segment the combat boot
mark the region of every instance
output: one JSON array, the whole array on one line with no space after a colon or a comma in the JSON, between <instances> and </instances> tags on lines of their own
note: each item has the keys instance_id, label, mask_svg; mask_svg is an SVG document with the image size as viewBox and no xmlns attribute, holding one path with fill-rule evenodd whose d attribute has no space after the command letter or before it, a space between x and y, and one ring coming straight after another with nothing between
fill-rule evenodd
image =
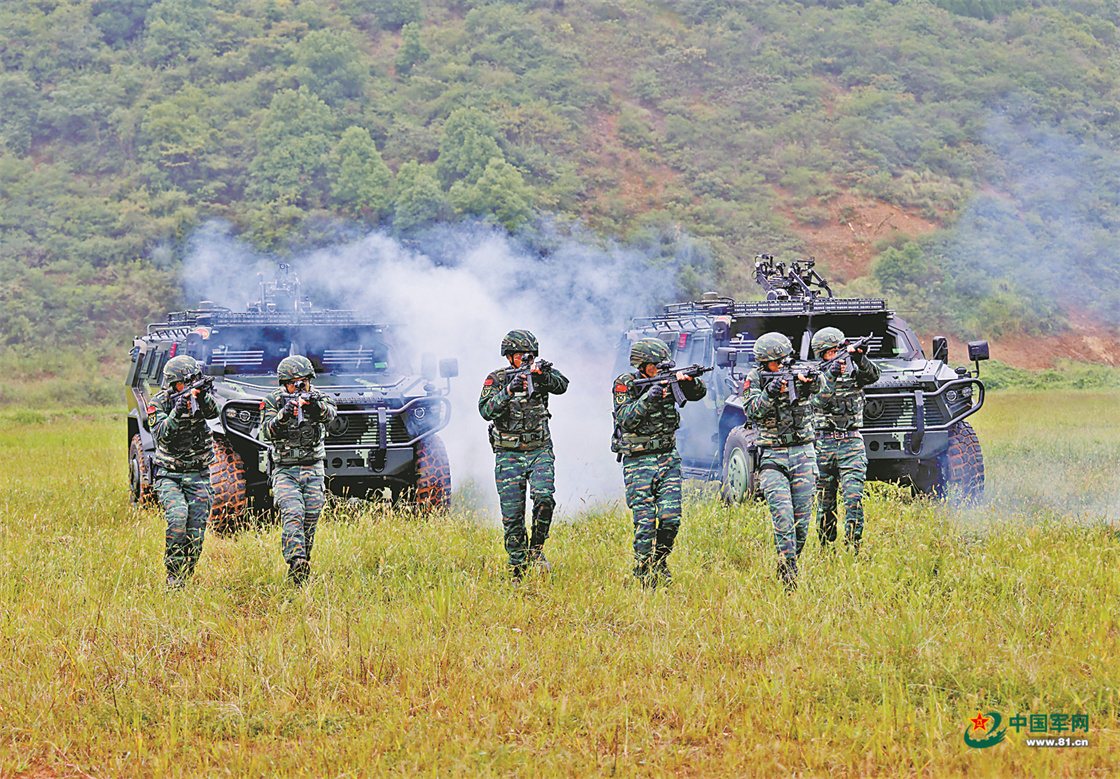
<instances>
[{"instance_id":1,"label":"combat boot","mask_svg":"<svg viewBox=\"0 0 1120 779\"><path fill-rule=\"evenodd\" d=\"M308 559L303 557L297 557L290 560L288 576L292 583L297 587L303 587L309 579L311 572L310 564Z\"/></svg>"},{"instance_id":2,"label":"combat boot","mask_svg":"<svg viewBox=\"0 0 1120 779\"><path fill-rule=\"evenodd\" d=\"M638 561L633 570L633 574L639 581L643 589L655 589L657 584L657 577L652 568L652 562L651 558L645 558Z\"/></svg>"},{"instance_id":3,"label":"combat boot","mask_svg":"<svg viewBox=\"0 0 1120 779\"><path fill-rule=\"evenodd\" d=\"M185 581L184 579L174 575L168 575L167 577L166 586L168 591L178 591L183 589L185 585Z\"/></svg>"},{"instance_id":4,"label":"combat boot","mask_svg":"<svg viewBox=\"0 0 1120 779\"><path fill-rule=\"evenodd\" d=\"M531 546L529 550L529 561L533 567L545 573L550 573L552 569L551 564L545 556L542 548Z\"/></svg>"},{"instance_id":5,"label":"combat boot","mask_svg":"<svg viewBox=\"0 0 1120 779\"><path fill-rule=\"evenodd\" d=\"M778 562L777 571L779 580L788 592L794 590L797 585L798 568L796 559L791 557L784 557Z\"/></svg>"},{"instance_id":6,"label":"combat boot","mask_svg":"<svg viewBox=\"0 0 1120 779\"><path fill-rule=\"evenodd\" d=\"M678 527L665 528L659 527L657 531L656 544L652 560L651 571L662 583L669 584L672 580L672 575L667 560L675 545L675 539L679 531Z\"/></svg>"},{"instance_id":7,"label":"combat boot","mask_svg":"<svg viewBox=\"0 0 1120 779\"><path fill-rule=\"evenodd\" d=\"M837 538L837 516L835 512L831 512L825 511L821 517L817 527L820 546L822 550L835 551L834 544Z\"/></svg>"}]
</instances>

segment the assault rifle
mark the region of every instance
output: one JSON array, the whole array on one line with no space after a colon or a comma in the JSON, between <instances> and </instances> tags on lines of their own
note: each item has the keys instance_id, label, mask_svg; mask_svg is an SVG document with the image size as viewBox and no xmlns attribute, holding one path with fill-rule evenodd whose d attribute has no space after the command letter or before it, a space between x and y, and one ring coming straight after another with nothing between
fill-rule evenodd
<instances>
[{"instance_id":1,"label":"assault rifle","mask_svg":"<svg viewBox=\"0 0 1120 779\"><path fill-rule=\"evenodd\" d=\"M764 393L766 388L772 381L777 380L786 383L786 393L791 404L795 402L801 397L802 385L806 388L818 377L820 370L819 364L812 362L795 361L792 355L780 361L780 367L778 371L758 370ZM803 382L797 377L803 374L808 381Z\"/></svg>"},{"instance_id":2,"label":"assault rifle","mask_svg":"<svg viewBox=\"0 0 1120 779\"><path fill-rule=\"evenodd\" d=\"M533 378L533 367L539 368L540 375L546 373L552 368L552 363L546 360L541 359L534 362L531 358L527 359L523 357L522 363L522 367L518 368L512 367L506 369L507 385L511 385L520 378L524 377L526 382L526 390L527 394L532 395L535 390Z\"/></svg>"},{"instance_id":3,"label":"assault rifle","mask_svg":"<svg viewBox=\"0 0 1120 779\"><path fill-rule=\"evenodd\" d=\"M853 353L848 351L849 347L854 347L857 352L861 350L866 350L867 345L871 342L873 336L866 336L861 338L847 340L839 345L837 355L828 360L824 360L819 364L818 369L822 374L828 372L831 367L836 364L843 364L848 372L854 371L854 366L851 357Z\"/></svg>"},{"instance_id":4,"label":"assault rifle","mask_svg":"<svg viewBox=\"0 0 1120 779\"><path fill-rule=\"evenodd\" d=\"M676 368L674 361L665 361L657 365L658 373L651 377L640 376L633 381L633 387L645 388L663 384L668 384L672 392L675 403L682 407L686 401L677 374L681 373L695 379L712 370L712 367L706 367L696 364L682 368Z\"/></svg>"},{"instance_id":5,"label":"assault rifle","mask_svg":"<svg viewBox=\"0 0 1120 779\"><path fill-rule=\"evenodd\" d=\"M182 401L189 399L189 410L192 417L198 413L199 409L198 399L193 390L200 390L200 394L206 394L210 392L213 386L214 378L210 376L201 376L190 384L185 386L183 390L169 395L169 399L172 409L177 408Z\"/></svg>"},{"instance_id":6,"label":"assault rifle","mask_svg":"<svg viewBox=\"0 0 1120 779\"><path fill-rule=\"evenodd\" d=\"M294 406L294 412L297 424L302 424L305 420L305 415L301 401L305 401L309 404L316 402L323 395L315 390L306 390L292 393L282 392L280 396L280 405L281 411L289 405Z\"/></svg>"}]
</instances>

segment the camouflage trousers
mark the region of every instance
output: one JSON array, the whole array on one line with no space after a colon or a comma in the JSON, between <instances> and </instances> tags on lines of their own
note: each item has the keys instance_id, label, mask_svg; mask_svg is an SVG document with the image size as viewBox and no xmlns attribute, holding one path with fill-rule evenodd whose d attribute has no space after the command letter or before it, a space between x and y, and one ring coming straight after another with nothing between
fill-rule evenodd
<instances>
[{"instance_id":1,"label":"camouflage trousers","mask_svg":"<svg viewBox=\"0 0 1120 779\"><path fill-rule=\"evenodd\" d=\"M277 467L273 470L271 478L273 499L280 511L282 525L281 536L283 558L288 565L296 558L310 559L318 520L325 504L325 482L324 465L321 461L314 464Z\"/></svg>"},{"instance_id":2,"label":"camouflage trousers","mask_svg":"<svg viewBox=\"0 0 1120 779\"><path fill-rule=\"evenodd\" d=\"M194 473L180 473L161 470L157 472L153 486L164 509L166 524L164 561L168 575L181 578L192 574L201 554L207 522L213 499L213 494L208 470Z\"/></svg>"},{"instance_id":3,"label":"camouflage trousers","mask_svg":"<svg viewBox=\"0 0 1120 779\"><path fill-rule=\"evenodd\" d=\"M555 459L551 444L529 451L500 451L495 454L495 478L504 528L504 546L511 566L516 572L525 569L531 555L539 554L549 534L555 503L554 497ZM533 502L532 525L530 531L526 530L526 488Z\"/></svg>"},{"instance_id":4,"label":"camouflage trousers","mask_svg":"<svg viewBox=\"0 0 1120 779\"><path fill-rule=\"evenodd\" d=\"M817 508L818 534L822 547L837 540L837 507L838 491L842 492L845 518L846 543L858 546L863 534L864 520L862 499L868 461L863 438L844 439L821 439L816 442L816 453L818 468L820 473L817 488L818 504Z\"/></svg>"},{"instance_id":5,"label":"camouflage trousers","mask_svg":"<svg viewBox=\"0 0 1120 779\"><path fill-rule=\"evenodd\" d=\"M672 550L680 527L682 514L681 501L682 487L681 460L675 449L668 452L626 456L622 460L626 503L632 512L635 536L633 545L635 560L639 567L649 562L664 561Z\"/></svg>"},{"instance_id":6,"label":"camouflage trousers","mask_svg":"<svg viewBox=\"0 0 1120 779\"><path fill-rule=\"evenodd\" d=\"M786 561L797 561L806 543L812 508L812 502L818 474L813 443L798 446L766 448L762 450L759 478L761 488L766 498L772 518L776 551Z\"/></svg>"}]
</instances>

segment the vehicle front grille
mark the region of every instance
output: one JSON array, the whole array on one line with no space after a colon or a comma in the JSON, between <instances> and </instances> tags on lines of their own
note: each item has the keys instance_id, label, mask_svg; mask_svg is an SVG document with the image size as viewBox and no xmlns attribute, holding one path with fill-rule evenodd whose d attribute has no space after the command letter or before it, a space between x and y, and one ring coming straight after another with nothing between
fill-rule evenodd
<instances>
[{"instance_id":1,"label":"vehicle front grille","mask_svg":"<svg viewBox=\"0 0 1120 779\"><path fill-rule=\"evenodd\" d=\"M913 396L879 396L870 392L866 395L864 415L864 427L868 429L897 428L914 428L916 424L916 404ZM926 427L944 424L946 419L943 409L935 398L926 398L924 406Z\"/></svg>"},{"instance_id":2,"label":"vehicle front grille","mask_svg":"<svg viewBox=\"0 0 1120 779\"><path fill-rule=\"evenodd\" d=\"M336 420L328 426L326 442L327 446L362 448L379 446L379 434L378 419L376 413L370 414L340 414ZM393 414L387 418L388 446L406 444L411 438L400 414Z\"/></svg>"}]
</instances>

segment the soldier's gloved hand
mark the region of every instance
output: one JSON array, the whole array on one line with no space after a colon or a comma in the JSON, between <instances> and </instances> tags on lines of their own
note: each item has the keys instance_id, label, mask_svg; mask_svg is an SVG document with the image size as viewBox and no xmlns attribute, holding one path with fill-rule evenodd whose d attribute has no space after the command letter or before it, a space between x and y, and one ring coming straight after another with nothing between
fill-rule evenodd
<instances>
[{"instance_id":1,"label":"soldier's gloved hand","mask_svg":"<svg viewBox=\"0 0 1120 779\"><path fill-rule=\"evenodd\" d=\"M190 398L188 394L185 394L177 399L173 412L176 417L185 418L191 416L190 402Z\"/></svg>"},{"instance_id":2,"label":"soldier's gloved hand","mask_svg":"<svg viewBox=\"0 0 1120 779\"><path fill-rule=\"evenodd\" d=\"M843 363L839 361L829 366L828 371L828 375L833 378L839 378L843 373Z\"/></svg>"},{"instance_id":3,"label":"soldier's gloved hand","mask_svg":"<svg viewBox=\"0 0 1120 779\"><path fill-rule=\"evenodd\" d=\"M767 394L772 397L777 397L781 395L783 391L783 383L780 379L776 378L769 382L765 388Z\"/></svg>"},{"instance_id":4,"label":"soldier's gloved hand","mask_svg":"<svg viewBox=\"0 0 1120 779\"><path fill-rule=\"evenodd\" d=\"M277 420L286 422L296 416L297 412L296 400L290 400L281 407L277 415Z\"/></svg>"},{"instance_id":5,"label":"soldier's gloved hand","mask_svg":"<svg viewBox=\"0 0 1120 779\"><path fill-rule=\"evenodd\" d=\"M527 388L527 377L523 375L519 375L512 380L509 385L509 389L511 393L524 392Z\"/></svg>"},{"instance_id":6,"label":"soldier's gloved hand","mask_svg":"<svg viewBox=\"0 0 1120 779\"><path fill-rule=\"evenodd\" d=\"M650 400L659 400L665 397L666 393L666 389L664 385L658 384L654 384L648 391L647 395Z\"/></svg>"},{"instance_id":7,"label":"soldier's gloved hand","mask_svg":"<svg viewBox=\"0 0 1120 779\"><path fill-rule=\"evenodd\" d=\"M322 416L322 407L320 401L321 395L315 392L312 396L311 402L305 406L305 416L312 421L319 421Z\"/></svg>"}]
</instances>

